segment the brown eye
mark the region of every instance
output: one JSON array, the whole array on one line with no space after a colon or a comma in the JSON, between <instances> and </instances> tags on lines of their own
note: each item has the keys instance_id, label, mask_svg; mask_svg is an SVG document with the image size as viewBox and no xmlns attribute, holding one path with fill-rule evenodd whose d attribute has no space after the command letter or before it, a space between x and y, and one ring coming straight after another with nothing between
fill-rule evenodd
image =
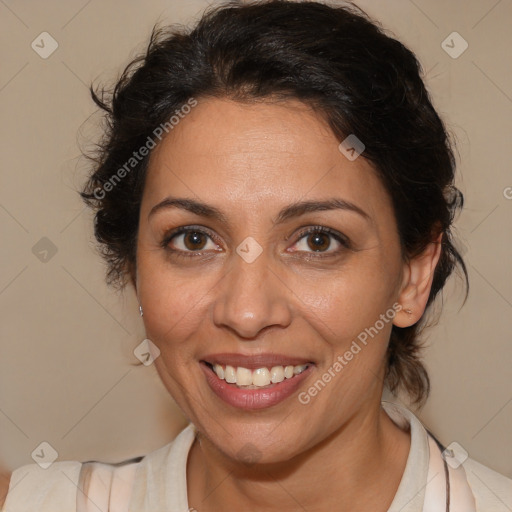
<instances>
[{"instance_id":1,"label":"brown eye","mask_svg":"<svg viewBox=\"0 0 512 512\"><path fill-rule=\"evenodd\" d=\"M309 248L314 251L323 251L327 250L330 246L331 242L329 234L324 233L316 233L308 235L307 239L307 243Z\"/></svg>"},{"instance_id":2,"label":"brown eye","mask_svg":"<svg viewBox=\"0 0 512 512\"><path fill-rule=\"evenodd\" d=\"M298 235L298 239L292 248L292 252L307 253L311 256L312 253L317 253L319 258L324 252L326 256L333 256L350 247L349 241L345 236L338 232L326 227L318 226L320 227L311 227L303 231Z\"/></svg>"},{"instance_id":3,"label":"brown eye","mask_svg":"<svg viewBox=\"0 0 512 512\"><path fill-rule=\"evenodd\" d=\"M202 233L193 231L185 234L183 241L186 248L190 250L199 250L203 249L207 241L207 237Z\"/></svg>"},{"instance_id":4,"label":"brown eye","mask_svg":"<svg viewBox=\"0 0 512 512\"><path fill-rule=\"evenodd\" d=\"M200 251L219 251L220 249L219 245L213 241L212 236L208 233L198 229L188 228L183 228L178 231L171 234L164 239L162 243L162 247L166 248L175 253L192 253Z\"/></svg>"}]
</instances>

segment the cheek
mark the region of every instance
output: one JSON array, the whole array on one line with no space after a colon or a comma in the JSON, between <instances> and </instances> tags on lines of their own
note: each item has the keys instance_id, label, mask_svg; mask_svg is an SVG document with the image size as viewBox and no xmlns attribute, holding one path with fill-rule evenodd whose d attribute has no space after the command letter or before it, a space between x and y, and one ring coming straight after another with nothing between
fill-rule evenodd
<instances>
[{"instance_id":1,"label":"cheek","mask_svg":"<svg viewBox=\"0 0 512 512\"><path fill-rule=\"evenodd\" d=\"M324 356L310 384L299 397L300 404L310 404L319 415L327 411L331 411L325 421L325 428L334 429L347 411L356 410L363 403L382 392L387 349L394 313L392 296L387 288L375 285L378 281L365 278L361 272L353 279L326 280L323 293L318 293L317 288L309 290L310 295L305 301L302 313L320 340L319 350Z\"/></svg>"},{"instance_id":2,"label":"cheek","mask_svg":"<svg viewBox=\"0 0 512 512\"><path fill-rule=\"evenodd\" d=\"M336 348L343 350L346 344L357 338L360 333L373 326L379 319L381 314L385 314L393 305L396 294L397 273L392 261L385 265L379 264L377 255L368 255L348 265L338 272L329 274L328 276L297 280L295 285L302 302L302 312L316 327L320 334ZM391 320L383 327L379 324L380 337L388 337L391 327Z\"/></svg>"},{"instance_id":3,"label":"cheek","mask_svg":"<svg viewBox=\"0 0 512 512\"><path fill-rule=\"evenodd\" d=\"M144 310L143 319L148 337L162 350L166 350L170 342L174 345L187 340L191 333L196 332L201 321L204 317L203 310L206 306L206 291L210 288L208 275L203 275L199 278L186 277L177 272L173 272L168 263L165 262L161 255L155 252L141 250L138 256L138 295Z\"/></svg>"},{"instance_id":4,"label":"cheek","mask_svg":"<svg viewBox=\"0 0 512 512\"><path fill-rule=\"evenodd\" d=\"M316 410L344 411L380 392L384 376L387 347L393 319L397 277L394 272L393 261L380 265L381 256L368 254L328 279L301 280L303 304L301 314L313 328L320 340L319 352L325 355L314 379L313 386L305 390L302 403L315 403ZM334 413L329 421L338 422L338 416Z\"/></svg>"}]
</instances>

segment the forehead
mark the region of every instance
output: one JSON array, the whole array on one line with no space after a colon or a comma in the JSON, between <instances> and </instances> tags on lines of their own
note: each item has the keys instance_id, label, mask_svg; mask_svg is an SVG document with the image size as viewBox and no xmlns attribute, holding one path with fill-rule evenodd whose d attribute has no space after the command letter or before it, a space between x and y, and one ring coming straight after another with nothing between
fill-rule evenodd
<instances>
[{"instance_id":1,"label":"forehead","mask_svg":"<svg viewBox=\"0 0 512 512\"><path fill-rule=\"evenodd\" d=\"M145 189L145 203L155 203L170 195L196 196L205 201L240 208L245 204L261 210L262 203L268 209L292 201L330 197L337 193L347 200L352 200L368 210L389 208L389 199L371 164L362 157L350 162L338 149L339 141L322 117L308 106L296 100L244 103L223 99L202 99L174 128L152 152Z\"/></svg>"}]
</instances>

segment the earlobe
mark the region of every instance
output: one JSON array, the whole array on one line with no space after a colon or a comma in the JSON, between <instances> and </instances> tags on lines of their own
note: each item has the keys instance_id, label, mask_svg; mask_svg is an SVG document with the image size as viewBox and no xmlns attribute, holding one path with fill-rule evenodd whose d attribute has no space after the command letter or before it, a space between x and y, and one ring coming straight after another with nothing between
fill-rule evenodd
<instances>
[{"instance_id":1,"label":"earlobe","mask_svg":"<svg viewBox=\"0 0 512 512\"><path fill-rule=\"evenodd\" d=\"M409 260L404 271L404 276L401 290L398 301L403 307L396 315L393 322L398 327L407 327L413 325L421 319L426 306L432 285L435 270L441 254L441 250L442 232L436 240L430 243L422 253Z\"/></svg>"}]
</instances>

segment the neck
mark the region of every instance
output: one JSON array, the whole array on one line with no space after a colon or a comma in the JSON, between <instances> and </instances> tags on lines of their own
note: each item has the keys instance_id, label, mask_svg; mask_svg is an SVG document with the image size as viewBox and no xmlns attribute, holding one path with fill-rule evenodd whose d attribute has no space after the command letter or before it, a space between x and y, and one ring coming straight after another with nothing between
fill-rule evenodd
<instances>
[{"instance_id":1,"label":"neck","mask_svg":"<svg viewBox=\"0 0 512 512\"><path fill-rule=\"evenodd\" d=\"M322 442L291 460L282 463L249 465L234 462L223 455L205 439L193 444L189 457L188 469L189 505L201 512L224 510L257 510L267 512L301 509L312 511L336 510L340 512L387 511L396 492L404 470L410 447L409 433L402 430L393 423L379 404L356 416Z\"/></svg>"}]
</instances>

